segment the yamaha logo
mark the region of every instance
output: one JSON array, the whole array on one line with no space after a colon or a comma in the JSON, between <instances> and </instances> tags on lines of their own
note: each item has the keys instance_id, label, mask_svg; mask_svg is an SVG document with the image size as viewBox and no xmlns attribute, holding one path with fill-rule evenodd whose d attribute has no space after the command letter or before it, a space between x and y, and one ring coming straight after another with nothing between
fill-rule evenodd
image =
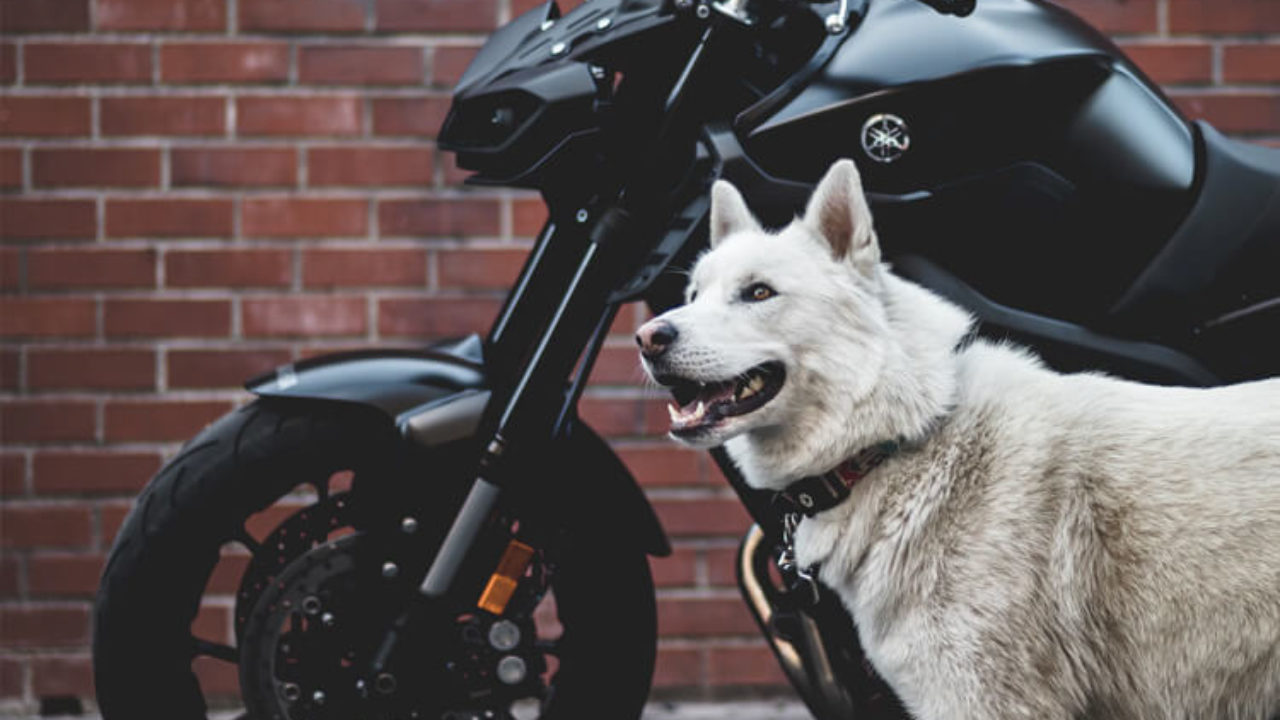
<instances>
[{"instance_id":1,"label":"yamaha logo","mask_svg":"<svg viewBox=\"0 0 1280 720\"><path fill-rule=\"evenodd\" d=\"M910 137L907 123L901 118L895 115L886 113L872 116L867 120L862 129L861 138L863 149L870 158L881 163L891 163L897 161L910 148Z\"/></svg>"}]
</instances>

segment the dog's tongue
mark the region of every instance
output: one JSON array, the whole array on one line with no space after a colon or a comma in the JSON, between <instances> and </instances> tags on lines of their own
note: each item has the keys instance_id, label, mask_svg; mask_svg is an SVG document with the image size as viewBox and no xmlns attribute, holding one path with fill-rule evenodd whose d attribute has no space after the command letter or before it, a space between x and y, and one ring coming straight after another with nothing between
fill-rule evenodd
<instances>
[{"instance_id":1,"label":"dog's tongue","mask_svg":"<svg viewBox=\"0 0 1280 720\"><path fill-rule=\"evenodd\" d=\"M671 422L671 430L677 432L692 428L719 417L718 406L731 401L734 395L735 385L731 382L706 386L695 398L684 406L678 407L672 402L668 406Z\"/></svg>"}]
</instances>

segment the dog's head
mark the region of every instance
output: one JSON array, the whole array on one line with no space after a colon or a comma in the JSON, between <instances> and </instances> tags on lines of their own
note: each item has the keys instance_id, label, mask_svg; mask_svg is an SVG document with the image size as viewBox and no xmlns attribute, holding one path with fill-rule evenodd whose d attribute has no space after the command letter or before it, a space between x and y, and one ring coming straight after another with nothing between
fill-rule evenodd
<instances>
[{"instance_id":1,"label":"dog's head","mask_svg":"<svg viewBox=\"0 0 1280 720\"><path fill-rule=\"evenodd\" d=\"M885 312L880 297L880 252L858 172L852 161L844 160L833 165L812 195L804 215L776 234L763 230L736 189L723 180L713 186L710 235L711 247L694 265L686 292L686 304L649 321L636 333L644 364L652 379L672 390L676 400L670 407L672 437L694 447L713 447L741 435L780 437L799 432L836 436L848 420L841 408L851 408L873 388L884 360ZM810 436L802 445L824 440Z\"/></svg>"}]
</instances>

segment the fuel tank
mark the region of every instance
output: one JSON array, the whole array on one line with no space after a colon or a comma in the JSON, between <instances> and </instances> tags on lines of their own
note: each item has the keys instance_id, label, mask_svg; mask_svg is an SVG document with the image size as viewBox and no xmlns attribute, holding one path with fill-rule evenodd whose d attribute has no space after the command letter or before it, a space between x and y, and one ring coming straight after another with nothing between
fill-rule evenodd
<instances>
[{"instance_id":1,"label":"fuel tank","mask_svg":"<svg viewBox=\"0 0 1280 720\"><path fill-rule=\"evenodd\" d=\"M875 209L880 240L888 257L908 253L927 256L998 302L1059 318L1097 325L1171 235L1193 203L1197 178L1197 137L1192 127L1153 84L1111 42L1066 10L1040 0L981 0L969 17L943 16L917 0L871 0L864 17L821 70L792 92L772 96L740 115L734 129L751 159L766 173L785 180L812 183L839 157L856 159L868 190L882 200Z\"/></svg>"}]
</instances>

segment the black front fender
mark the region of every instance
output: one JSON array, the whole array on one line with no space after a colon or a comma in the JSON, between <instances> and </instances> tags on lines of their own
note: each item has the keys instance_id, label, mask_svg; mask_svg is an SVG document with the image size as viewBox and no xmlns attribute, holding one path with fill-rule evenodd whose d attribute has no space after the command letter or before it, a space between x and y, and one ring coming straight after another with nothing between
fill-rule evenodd
<instances>
[{"instance_id":1,"label":"black front fender","mask_svg":"<svg viewBox=\"0 0 1280 720\"><path fill-rule=\"evenodd\" d=\"M376 409L393 421L406 441L428 448L454 442L476 433L490 395L479 337L471 337L421 350L370 350L322 356L285 366L247 381L244 387L259 396L339 403ZM593 522L592 518L608 519L597 530L620 543L631 544L653 555L669 555L670 545L651 505L624 464L601 438L578 420L568 424L554 451L544 456L564 460L548 470L558 475L572 475L548 487L573 493L572 503L548 503L552 505L576 505L582 501L594 509L588 513L567 513L566 522ZM536 482L540 473L530 473L523 480Z\"/></svg>"}]
</instances>

